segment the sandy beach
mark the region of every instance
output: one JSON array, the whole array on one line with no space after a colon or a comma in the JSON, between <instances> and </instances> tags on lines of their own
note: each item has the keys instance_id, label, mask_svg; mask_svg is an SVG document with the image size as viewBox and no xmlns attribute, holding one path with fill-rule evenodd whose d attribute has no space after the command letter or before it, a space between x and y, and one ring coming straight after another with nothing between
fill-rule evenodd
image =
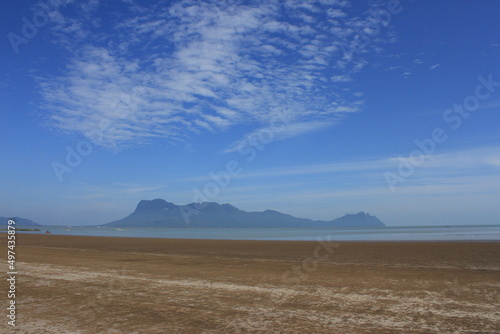
<instances>
[{"instance_id":1,"label":"sandy beach","mask_svg":"<svg viewBox=\"0 0 500 334\"><path fill-rule=\"evenodd\" d=\"M500 242L359 242L261 241L151 239L18 234L16 251L17 278L16 295L16 328L9 327L4 314L1 327L9 333L310 333L500 333ZM7 305L7 286L2 279L2 305ZM1 267L4 274L8 271L5 259ZM6 254L5 241L1 249Z\"/></svg>"}]
</instances>

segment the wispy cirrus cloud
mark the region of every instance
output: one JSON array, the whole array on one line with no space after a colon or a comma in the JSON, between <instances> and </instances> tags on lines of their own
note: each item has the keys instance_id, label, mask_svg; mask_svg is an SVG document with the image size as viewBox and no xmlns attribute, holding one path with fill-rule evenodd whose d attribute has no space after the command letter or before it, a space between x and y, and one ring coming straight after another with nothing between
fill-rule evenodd
<instances>
[{"instance_id":1,"label":"wispy cirrus cloud","mask_svg":"<svg viewBox=\"0 0 500 334\"><path fill-rule=\"evenodd\" d=\"M396 191L392 192L384 176L386 171L398 172L398 167L403 158L399 157L385 157L348 161L336 163L297 165L295 166L285 165L277 167L259 169L233 176L237 180L234 187L229 187L220 201L229 201L237 206L262 210L270 207L293 214L298 202L307 203L309 213L300 212L307 217L317 216L325 219L332 216L332 211L349 207L363 208L372 212L380 211L382 207L387 206L384 210L399 210L399 204L403 206L405 215L408 209L420 213L422 208L445 205L448 210L446 216L452 215L451 221L470 211L469 202L480 201L486 210L492 211L498 201L498 188L500 184L500 147L494 146L447 151L426 157L425 162L419 166L413 175L398 185ZM199 182L212 180L208 175L192 177L178 180L182 182Z\"/></svg>"},{"instance_id":2,"label":"wispy cirrus cloud","mask_svg":"<svg viewBox=\"0 0 500 334\"><path fill-rule=\"evenodd\" d=\"M255 1L245 4L231 1L209 2L197 0L186 0L146 7L128 1L117 6L89 1L82 15L69 7L57 14L52 27L57 45L70 51L64 73L58 76L45 76L40 83L44 109L48 110L48 125L70 133L78 133L105 147L118 147L145 143L160 137L173 142L185 140L190 134L221 131L238 124L251 124L256 130L266 125L274 112L286 109L290 128L281 138L303 133L303 129L321 128L317 122L333 123L343 115L360 109L359 95L345 89L352 81L351 75L367 66L366 54L391 39L382 34L360 52L344 52L356 42L356 31L377 19L372 14L379 7L369 7L365 13L354 13L347 1L320 0L311 2L293 1ZM102 11L113 11L115 19L109 16L103 21Z\"/></svg>"},{"instance_id":3,"label":"wispy cirrus cloud","mask_svg":"<svg viewBox=\"0 0 500 334\"><path fill-rule=\"evenodd\" d=\"M418 172L408 179L408 183L415 183L427 185L437 183L455 182L457 175L472 177L498 174L500 165L500 147L493 146L462 150L454 150L432 155L422 155L423 163L418 166ZM375 159L322 164L313 164L273 168L241 174L233 177L241 179L284 178L299 175L306 177L308 176L334 174L351 175L351 177L358 178L362 175L369 175L371 179L378 179L380 183L387 184L383 172L388 171L397 172L399 164L409 158L400 156L398 157L386 157ZM185 180L195 180L199 181L206 180L207 176L189 177Z\"/></svg>"},{"instance_id":4,"label":"wispy cirrus cloud","mask_svg":"<svg viewBox=\"0 0 500 334\"><path fill-rule=\"evenodd\" d=\"M286 124L281 128L277 131L273 132L272 136L272 140L280 140L297 136L313 132L330 127L334 124L334 122L322 121L310 121L308 122L297 122ZM262 133L270 129L266 127L255 130L244 135L242 139L234 142L226 149L222 153L229 153L236 152L245 148L252 146L252 142L251 138L258 138L260 133Z\"/></svg>"}]
</instances>

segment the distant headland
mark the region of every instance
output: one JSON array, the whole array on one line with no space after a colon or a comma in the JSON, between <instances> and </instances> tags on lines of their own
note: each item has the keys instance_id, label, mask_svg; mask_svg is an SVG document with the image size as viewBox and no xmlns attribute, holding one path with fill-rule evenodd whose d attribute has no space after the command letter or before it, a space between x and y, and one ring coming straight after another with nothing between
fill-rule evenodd
<instances>
[{"instance_id":1,"label":"distant headland","mask_svg":"<svg viewBox=\"0 0 500 334\"><path fill-rule=\"evenodd\" d=\"M162 199L141 200L133 213L124 218L99 226L108 227L134 227L185 228L308 228L319 228L366 227L386 227L377 217L364 212L360 212L356 214L348 214L330 221L314 220L303 218L299 218L273 210L267 210L260 212L249 212L241 210L229 204L221 204L213 202L195 203L184 205L177 205Z\"/></svg>"}]
</instances>

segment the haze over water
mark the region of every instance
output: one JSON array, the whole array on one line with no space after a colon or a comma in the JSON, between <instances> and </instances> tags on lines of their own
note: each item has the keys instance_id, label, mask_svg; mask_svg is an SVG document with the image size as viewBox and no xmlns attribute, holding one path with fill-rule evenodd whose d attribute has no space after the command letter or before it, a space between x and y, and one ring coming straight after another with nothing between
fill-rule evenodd
<instances>
[{"instance_id":1,"label":"haze over water","mask_svg":"<svg viewBox=\"0 0 500 334\"><path fill-rule=\"evenodd\" d=\"M403 227L367 228L346 228L330 229L326 228L310 229L304 228L272 229L234 228L198 228L194 229L186 228L125 228L118 230L114 228L72 227L68 231L66 227L54 226L41 227L42 231L37 233L43 233L44 229L49 229L52 234L89 236L106 236L152 238L201 239L255 240L313 240L358 241L436 241L440 240L451 241L465 241L469 240L490 241L500 241L500 225L483 226L479 225L463 225L459 226L425 226Z\"/></svg>"}]
</instances>

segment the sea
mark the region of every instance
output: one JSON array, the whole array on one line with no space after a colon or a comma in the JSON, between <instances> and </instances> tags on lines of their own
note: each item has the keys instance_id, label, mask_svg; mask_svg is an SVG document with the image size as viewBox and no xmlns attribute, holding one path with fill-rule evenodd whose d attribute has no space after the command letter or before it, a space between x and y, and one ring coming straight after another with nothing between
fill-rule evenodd
<instances>
[{"instance_id":1,"label":"sea","mask_svg":"<svg viewBox=\"0 0 500 334\"><path fill-rule=\"evenodd\" d=\"M51 234L60 235L126 237L153 238L198 239L245 240L307 240L311 241L320 240L347 241L500 241L500 225L453 225L449 226L410 226L367 228L262 228L255 229L251 228L118 228L88 226L82 227L60 226L39 226L40 232L17 232L20 233L29 233L46 234L47 229Z\"/></svg>"}]
</instances>

